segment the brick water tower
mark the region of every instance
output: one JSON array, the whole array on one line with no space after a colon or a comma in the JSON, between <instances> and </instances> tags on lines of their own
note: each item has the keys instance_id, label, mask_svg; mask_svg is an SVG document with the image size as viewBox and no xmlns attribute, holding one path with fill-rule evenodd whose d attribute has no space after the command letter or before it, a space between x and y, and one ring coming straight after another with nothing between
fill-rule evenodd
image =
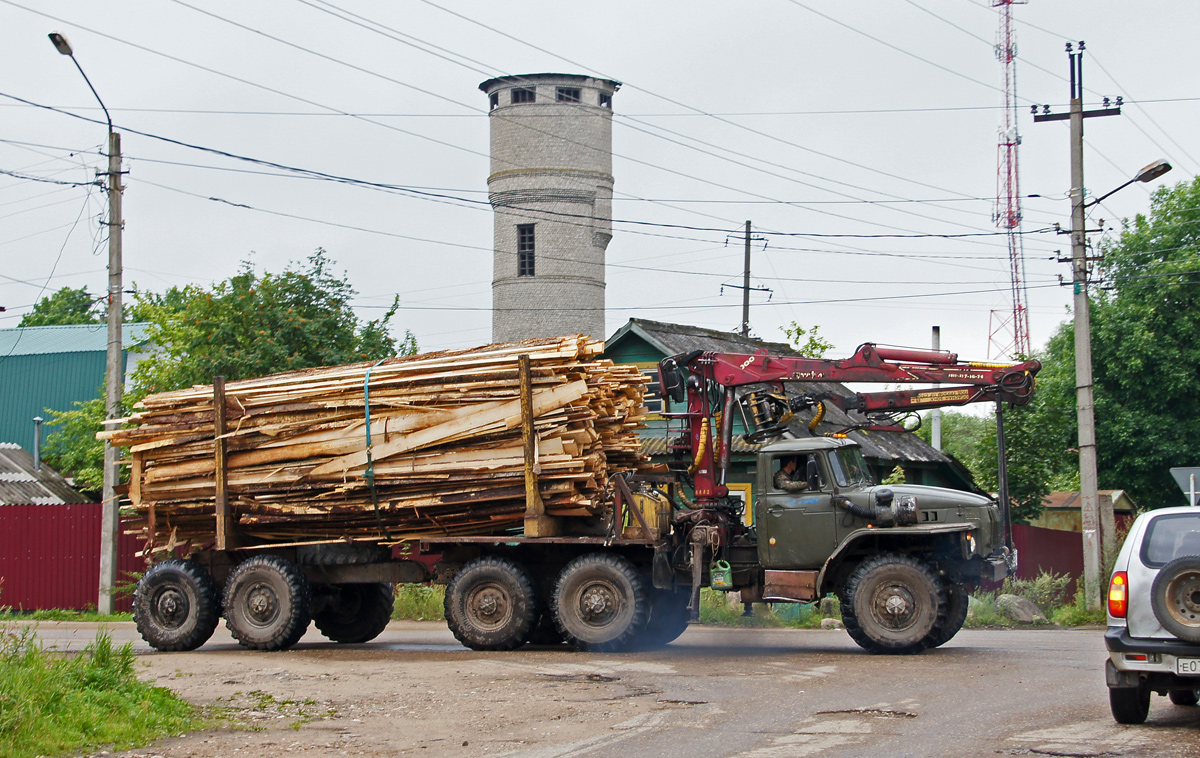
<instances>
[{"instance_id":1,"label":"brick water tower","mask_svg":"<svg viewBox=\"0 0 1200 758\"><path fill-rule=\"evenodd\" d=\"M611 237L613 175L611 152L612 98L621 83L582 75L544 73L494 78L479 85L490 101L491 172L488 178L489 198L494 211L493 342L578 333L605 338L605 251Z\"/></svg>"}]
</instances>

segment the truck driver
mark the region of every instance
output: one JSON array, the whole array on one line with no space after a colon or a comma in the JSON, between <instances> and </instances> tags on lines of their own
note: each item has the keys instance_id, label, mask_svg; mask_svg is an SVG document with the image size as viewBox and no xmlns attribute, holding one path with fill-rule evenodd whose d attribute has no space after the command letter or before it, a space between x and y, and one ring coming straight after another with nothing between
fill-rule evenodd
<instances>
[{"instance_id":1,"label":"truck driver","mask_svg":"<svg viewBox=\"0 0 1200 758\"><path fill-rule=\"evenodd\" d=\"M774 485L776 489L792 492L799 492L808 490L808 484L803 472L800 471L800 456L790 456L783 459L779 470L774 477Z\"/></svg>"}]
</instances>

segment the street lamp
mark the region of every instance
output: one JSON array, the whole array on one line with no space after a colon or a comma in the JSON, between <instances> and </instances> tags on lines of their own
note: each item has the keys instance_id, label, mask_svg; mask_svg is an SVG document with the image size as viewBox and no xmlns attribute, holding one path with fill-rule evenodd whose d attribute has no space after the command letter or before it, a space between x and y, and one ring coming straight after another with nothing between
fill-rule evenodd
<instances>
[{"instance_id":1,"label":"street lamp","mask_svg":"<svg viewBox=\"0 0 1200 758\"><path fill-rule=\"evenodd\" d=\"M1124 188L1136 182L1148 183L1172 170L1171 164L1165 160L1160 159L1142 168L1135 176L1111 191L1086 203L1084 207L1090 207L1099 203Z\"/></svg>"},{"instance_id":2,"label":"street lamp","mask_svg":"<svg viewBox=\"0 0 1200 758\"><path fill-rule=\"evenodd\" d=\"M123 386L122 350L122 269L121 158L120 135L114 131L111 116L86 74L74 56L73 50L65 36L55 31L47 35L60 54L70 57L105 113L108 130L109 250L108 272L105 424L106 430L114 428L111 420L120 418L120 404ZM118 480L116 452L110 442L104 441L100 567L97 609L100 614L111 614L113 610L113 591L117 577L117 540L119 524L119 508L115 490Z\"/></svg>"}]
</instances>

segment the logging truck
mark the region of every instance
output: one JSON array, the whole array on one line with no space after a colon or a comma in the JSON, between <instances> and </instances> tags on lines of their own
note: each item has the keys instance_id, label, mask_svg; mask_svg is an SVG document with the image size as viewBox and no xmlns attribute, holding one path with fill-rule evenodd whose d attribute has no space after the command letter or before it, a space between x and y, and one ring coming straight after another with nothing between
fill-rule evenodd
<instances>
[{"instance_id":1,"label":"logging truck","mask_svg":"<svg viewBox=\"0 0 1200 758\"><path fill-rule=\"evenodd\" d=\"M528 360L520 368L521 467L525 481L523 523L498 533L436 536L389 545L385 539L257 542L240 546L228 524L214 541L152 564L138 582L133 610L140 634L157 650L193 650L211 637L221 615L241 645L266 651L291 647L313 623L328 639L344 643L367 642L382 632L391 615L395 584L432 582L445 585L445 617L460 643L474 650L511 650L526 644L568 644L581 651L622 651L669 644L698 616L701 588L740 593L741 602L808 603L836 594L846 630L859 646L874 653L911 654L942 645L960 629L966 617L968 591L981 581L999 579L1016 569L1006 510L990 497L958 490L872 482L859 445L844 434L815 433L827 405L836 405L865 428L897 428L880 415L979 402L1023 404L1029 401L1040 365L1034 360L1013 365L963 362L948 352L889 349L866 343L844 360L695 351L666 358L658 366L670 461L664 466L610 472L603 494L585 507L556 511L539 479L552 463L541 448ZM725 486L735 430L739 425L747 442L758 445L754 503L744 504ZM938 384L932 389L838 395L803 392L805 384L834 381ZM218 441L229 434L218 419L213 439Z\"/></svg>"}]
</instances>

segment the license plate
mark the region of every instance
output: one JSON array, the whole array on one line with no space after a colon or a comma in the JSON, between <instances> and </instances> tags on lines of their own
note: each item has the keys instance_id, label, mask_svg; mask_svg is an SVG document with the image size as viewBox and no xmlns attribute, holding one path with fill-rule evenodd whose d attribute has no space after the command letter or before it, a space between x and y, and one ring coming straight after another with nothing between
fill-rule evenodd
<instances>
[{"instance_id":1,"label":"license plate","mask_svg":"<svg viewBox=\"0 0 1200 758\"><path fill-rule=\"evenodd\" d=\"M1175 673L1184 676L1200 676L1200 658L1177 658L1175 662Z\"/></svg>"}]
</instances>

